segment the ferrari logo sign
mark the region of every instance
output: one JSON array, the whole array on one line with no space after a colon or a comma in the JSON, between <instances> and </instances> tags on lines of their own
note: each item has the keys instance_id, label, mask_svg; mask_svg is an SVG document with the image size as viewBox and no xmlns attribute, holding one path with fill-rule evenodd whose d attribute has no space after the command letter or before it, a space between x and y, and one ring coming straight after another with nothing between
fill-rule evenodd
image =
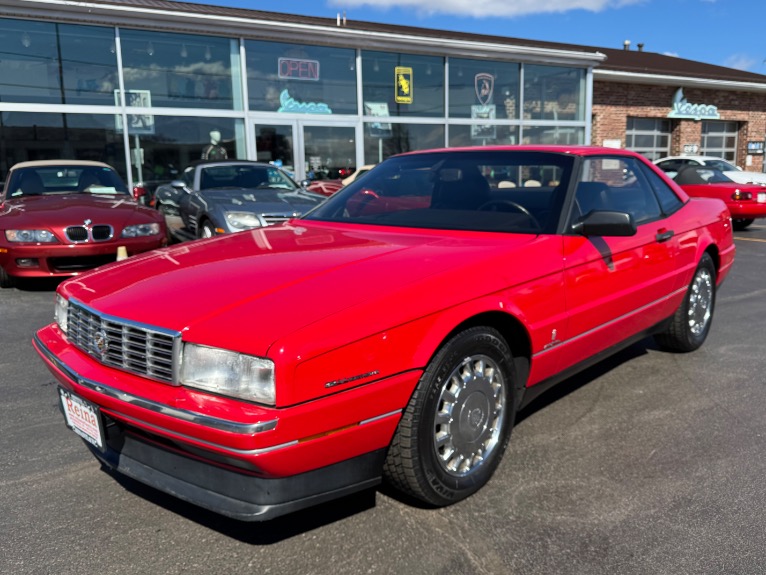
<instances>
[{"instance_id":1,"label":"ferrari logo sign","mask_svg":"<svg viewBox=\"0 0 766 575\"><path fill-rule=\"evenodd\" d=\"M411 67L395 67L395 103L410 104L413 102L413 72Z\"/></svg>"},{"instance_id":2,"label":"ferrari logo sign","mask_svg":"<svg viewBox=\"0 0 766 575\"><path fill-rule=\"evenodd\" d=\"M480 73L475 75L475 90L478 100L482 105L486 105L491 101L494 88L494 76L487 73Z\"/></svg>"}]
</instances>

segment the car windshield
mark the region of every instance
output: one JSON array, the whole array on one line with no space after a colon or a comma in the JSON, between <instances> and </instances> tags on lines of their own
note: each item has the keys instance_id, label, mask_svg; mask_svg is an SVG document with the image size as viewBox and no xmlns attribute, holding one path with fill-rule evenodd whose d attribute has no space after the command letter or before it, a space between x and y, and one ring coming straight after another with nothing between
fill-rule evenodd
<instances>
[{"instance_id":1,"label":"car windshield","mask_svg":"<svg viewBox=\"0 0 766 575\"><path fill-rule=\"evenodd\" d=\"M111 168L104 166L58 165L48 166L28 167L13 170L7 186L7 197L31 196L80 193L113 195L118 194L129 195L127 187L118 174Z\"/></svg>"},{"instance_id":2,"label":"car windshield","mask_svg":"<svg viewBox=\"0 0 766 575\"><path fill-rule=\"evenodd\" d=\"M557 225L564 197L572 172L574 157L564 153L515 150L464 150L421 153L390 158L361 178L332 196L323 204L306 215L304 219L419 228L524 233L553 233Z\"/></svg>"},{"instance_id":3,"label":"car windshield","mask_svg":"<svg viewBox=\"0 0 766 575\"><path fill-rule=\"evenodd\" d=\"M717 183L733 183L733 181L719 170L710 167L688 166L683 168L672 178L680 185L693 185Z\"/></svg>"},{"instance_id":4,"label":"car windshield","mask_svg":"<svg viewBox=\"0 0 766 575\"><path fill-rule=\"evenodd\" d=\"M713 159L705 159L703 164L707 167L713 168L717 170L724 171L739 171L737 167L723 160Z\"/></svg>"},{"instance_id":5,"label":"car windshield","mask_svg":"<svg viewBox=\"0 0 766 575\"><path fill-rule=\"evenodd\" d=\"M261 165L256 166L237 164L230 164L226 165L218 165L202 168L200 172L199 190L205 190L233 188L264 189L277 189L293 191L300 187L282 171L276 167Z\"/></svg>"}]
</instances>

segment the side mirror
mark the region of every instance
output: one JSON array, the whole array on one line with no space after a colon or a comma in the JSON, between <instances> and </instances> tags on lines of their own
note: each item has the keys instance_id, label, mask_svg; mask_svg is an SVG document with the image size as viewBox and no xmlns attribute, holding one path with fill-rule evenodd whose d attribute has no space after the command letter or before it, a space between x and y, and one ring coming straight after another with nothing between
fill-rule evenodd
<instances>
[{"instance_id":1,"label":"side mirror","mask_svg":"<svg viewBox=\"0 0 766 575\"><path fill-rule=\"evenodd\" d=\"M311 182L311 180L307 179L305 179L300 182L300 186L303 188L308 188Z\"/></svg>"},{"instance_id":2,"label":"side mirror","mask_svg":"<svg viewBox=\"0 0 766 575\"><path fill-rule=\"evenodd\" d=\"M607 236L626 237L635 235L637 232L636 224L631 214L625 212L607 211L592 211L573 225L572 228L574 232L587 237L592 236Z\"/></svg>"},{"instance_id":3,"label":"side mirror","mask_svg":"<svg viewBox=\"0 0 766 575\"><path fill-rule=\"evenodd\" d=\"M170 184L174 189L181 190L185 190L186 186L185 182L182 180L172 180Z\"/></svg>"}]
</instances>

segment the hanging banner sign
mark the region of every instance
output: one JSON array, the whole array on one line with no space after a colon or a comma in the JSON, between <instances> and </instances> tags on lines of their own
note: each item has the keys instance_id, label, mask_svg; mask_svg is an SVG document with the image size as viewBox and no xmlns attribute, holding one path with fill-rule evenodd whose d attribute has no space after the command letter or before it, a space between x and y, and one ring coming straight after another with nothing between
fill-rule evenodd
<instances>
[{"instance_id":1,"label":"hanging banner sign","mask_svg":"<svg viewBox=\"0 0 766 575\"><path fill-rule=\"evenodd\" d=\"M411 67L395 67L395 103L410 104L413 102L413 71Z\"/></svg>"},{"instance_id":2,"label":"hanging banner sign","mask_svg":"<svg viewBox=\"0 0 766 575\"><path fill-rule=\"evenodd\" d=\"M494 75L487 73L480 73L475 75L475 90L478 101L483 105L488 105L492 98L494 87Z\"/></svg>"}]
</instances>

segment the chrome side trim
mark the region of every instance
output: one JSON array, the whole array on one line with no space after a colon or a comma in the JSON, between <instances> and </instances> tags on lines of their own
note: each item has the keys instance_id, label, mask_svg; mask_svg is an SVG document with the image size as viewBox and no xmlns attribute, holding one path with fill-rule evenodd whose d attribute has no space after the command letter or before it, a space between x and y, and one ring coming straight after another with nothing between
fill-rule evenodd
<instances>
[{"instance_id":1,"label":"chrome side trim","mask_svg":"<svg viewBox=\"0 0 766 575\"><path fill-rule=\"evenodd\" d=\"M61 371L78 384L104 396L174 418L191 423L208 427L222 431L244 435L250 435L272 430L277 427L278 419L252 424L238 423L209 416L190 411L172 407L144 398L124 392L83 377L58 359L43 343L36 333L34 339L35 346L43 355Z\"/></svg>"},{"instance_id":2,"label":"chrome side trim","mask_svg":"<svg viewBox=\"0 0 766 575\"><path fill-rule=\"evenodd\" d=\"M209 448L220 450L231 454L248 456L261 454L275 451L298 444L299 440L294 440L285 443L267 447L248 450L237 449L206 441L158 426L121 414L119 419L132 422L144 428L151 429L167 437L177 438L182 439L191 444L203 445Z\"/></svg>"},{"instance_id":3,"label":"chrome side trim","mask_svg":"<svg viewBox=\"0 0 766 575\"><path fill-rule=\"evenodd\" d=\"M401 414L403 410L402 409L398 409L385 414L373 417L359 422L360 426L376 422L383 419Z\"/></svg>"},{"instance_id":4,"label":"chrome side trim","mask_svg":"<svg viewBox=\"0 0 766 575\"><path fill-rule=\"evenodd\" d=\"M664 301L682 293L684 293L688 290L688 286L678 289L669 295L649 303L626 314L595 327L574 337L562 342L558 342L556 346L551 347L547 347L541 351L533 354L533 359L560 347L575 342L580 339L588 336L615 323L632 316L643 312L643 311L652 307L658 303Z\"/></svg>"}]
</instances>

